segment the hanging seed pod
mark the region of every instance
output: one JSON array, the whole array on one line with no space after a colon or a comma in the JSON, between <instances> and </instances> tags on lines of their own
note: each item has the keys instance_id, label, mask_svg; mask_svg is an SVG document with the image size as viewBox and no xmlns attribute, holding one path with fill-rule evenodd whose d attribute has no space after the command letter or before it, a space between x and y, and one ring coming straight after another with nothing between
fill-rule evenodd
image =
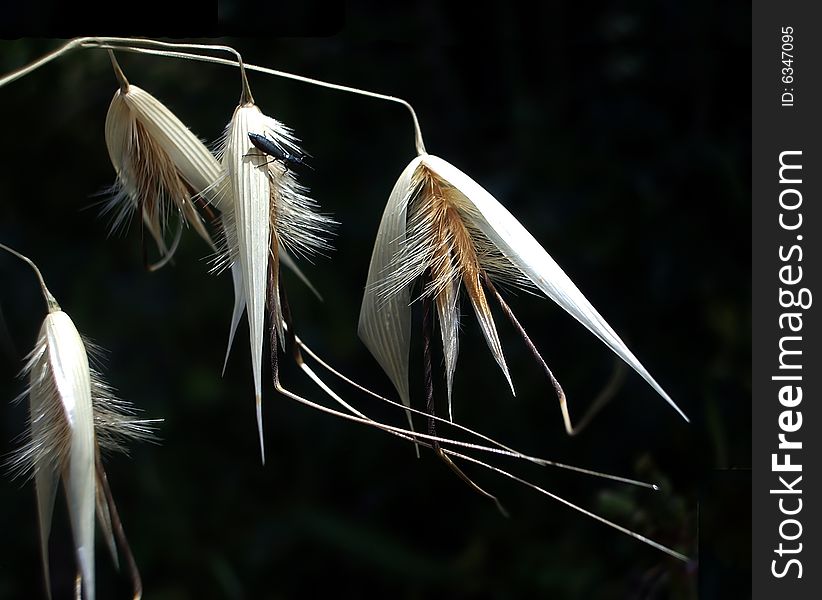
<instances>
[{"instance_id":1,"label":"hanging seed pod","mask_svg":"<svg viewBox=\"0 0 822 600\"><path fill-rule=\"evenodd\" d=\"M141 595L140 578L124 534L101 461L101 451L123 451L129 441L152 438L151 421L137 419L130 404L115 397L98 372L90 367L86 346L70 317L62 310L47 288L38 269L30 260L0 243L0 248L9 251L29 264L37 272L48 308L34 348L28 358L22 374L28 377L28 386L23 396L29 401L29 429L26 442L7 461L8 468L17 476L33 476L36 489L41 550L47 593L51 596L48 549L53 509L59 481L64 485L83 596L87 600L95 598L94 521L96 513L114 560L118 563L116 538L127 559L136 597Z\"/></svg>"}]
</instances>

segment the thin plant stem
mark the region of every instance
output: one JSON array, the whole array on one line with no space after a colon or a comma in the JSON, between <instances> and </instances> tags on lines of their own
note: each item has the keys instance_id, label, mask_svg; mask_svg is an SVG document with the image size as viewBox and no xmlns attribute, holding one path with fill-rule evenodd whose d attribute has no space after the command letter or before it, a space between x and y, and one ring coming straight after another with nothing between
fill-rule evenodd
<instances>
[{"instance_id":1,"label":"thin plant stem","mask_svg":"<svg viewBox=\"0 0 822 600\"><path fill-rule=\"evenodd\" d=\"M56 50L40 58L35 61L0 78L0 87L12 82L23 77L74 49L81 48L87 43L94 39L89 37L82 37L71 40Z\"/></svg>"},{"instance_id":2,"label":"thin plant stem","mask_svg":"<svg viewBox=\"0 0 822 600\"><path fill-rule=\"evenodd\" d=\"M591 421L596 414L611 400L618 390L624 378L625 371L621 361L616 364L613 375L576 426L572 424L565 394L560 384L508 304L504 300L486 273L483 274L485 285L495 296L503 311L512 323L537 362L541 365L555 392L559 402L566 432L570 436L574 436L580 433Z\"/></svg>"},{"instance_id":3,"label":"thin plant stem","mask_svg":"<svg viewBox=\"0 0 822 600\"><path fill-rule=\"evenodd\" d=\"M465 460L510 478L543 494L586 516L591 518L671 556L685 562L689 561L688 557L676 551L600 516L540 487L504 470L474 458L446 448L442 448L443 454ZM413 432L381 423L368 418L364 418L341 412L311 401L290 391L282 386L275 376L274 384L277 391L287 397L300 403L320 411L343 419L378 428L384 431L393 431L403 434L408 441L414 441L425 447L432 447L431 443L419 440L418 437L429 441L433 436Z\"/></svg>"},{"instance_id":4,"label":"thin plant stem","mask_svg":"<svg viewBox=\"0 0 822 600\"><path fill-rule=\"evenodd\" d=\"M411 104L401 98L348 86L337 84L251 64L245 64L245 70L254 71L319 86L338 91L355 94L400 104L408 110L412 118L415 138L415 147L418 155L425 154L426 151L418 118ZM111 48L124 51L206 62L231 66L239 66L237 62L220 58L181 52L165 52L144 48L120 46L110 46L91 42L84 45L84 47Z\"/></svg>"},{"instance_id":5,"label":"thin plant stem","mask_svg":"<svg viewBox=\"0 0 822 600\"><path fill-rule=\"evenodd\" d=\"M495 446L495 449L466 443L465 447L520 459L542 466L550 466L581 473L654 490L658 490L659 486L654 484L583 468L558 462L526 455L511 448L492 438L460 424L438 416L416 409L408 407L401 403L382 396L361 385L335 369L325 361L295 334L295 340L304 352L325 369L343 381L369 395L388 404L404 410L408 410L415 414L427 417L481 439ZM312 379L317 380L315 375L309 374ZM446 440L450 443L457 443L453 440Z\"/></svg>"},{"instance_id":6,"label":"thin plant stem","mask_svg":"<svg viewBox=\"0 0 822 600\"><path fill-rule=\"evenodd\" d=\"M437 416L429 412L420 411L383 397L355 382L329 365L297 336L293 335L292 343L296 344L309 356L329 372L363 392L396 407L436 420L493 444L495 448L438 436L434 432L427 435L408 431L412 435L418 435L430 441L430 443L419 442L424 446L433 448L441 443L453 444L465 448L525 460L543 466L551 466L623 483L651 489L655 491L659 490L658 485L619 476L529 456L512 449L489 437L459 424ZM415 441L416 438L404 435L404 430L381 424L348 404L326 384L322 380L305 362L302 357L295 354L295 359L302 370L332 399L354 415L367 420L386 431L406 440ZM288 322L284 322L285 331L290 331L294 327ZM279 385L279 380L275 377L275 385Z\"/></svg>"},{"instance_id":7,"label":"thin plant stem","mask_svg":"<svg viewBox=\"0 0 822 600\"><path fill-rule=\"evenodd\" d=\"M107 476L102 464L98 450L95 460L95 464L97 475L97 483L101 486L105 500L109 510L114 532L121 550L125 556L127 567L132 584L133 594L133 600L140 600L142 597L142 582L137 565L129 544L115 503L108 483Z\"/></svg>"},{"instance_id":8,"label":"thin plant stem","mask_svg":"<svg viewBox=\"0 0 822 600\"><path fill-rule=\"evenodd\" d=\"M35 272L38 278L47 306L49 313L62 310L54 297L48 289L43 278L42 274L39 269L33 261L24 255L7 246L4 244L0 243L0 249L5 250L28 264Z\"/></svg>"},{"instance_id":9,"label":"thin plant stem","mask_svg":"<svg viewBox=\"0 0 822 600\"><path fill-rule=\"evenodd\" d=\"M504 470L469 456L452 451L445 451L452 455L468 461L482 466L512 479L537 491L585 515L608 526L671 556L681 561L686 562L690 560L687 556L626 528L577 505L561 497Z\"/></svg>"},{"instance_id":10,"label":"thin plant stem","mask_svg":"<svg viewBox=\"0 0 822 600\"><path fill-rule=\"evenodd\" d=\"M132 45L139 45L152 46L160 48L168 48L216 51L230 53L236 57L236 62L231 63L238 66L241 72L242 90L240 105L253 104L254 100L251 93L242 56L237 50L229 46L204 44L166 42L150 39L125 38L121 37L99 37L91 38L91 43L84 43L82 47L102 46L102 44L117 44L117 48L125 50ZM100 45L96 44L99 40Z\"/></svg>"},{"instance_id":11,"label":"thin plant stem","mask_svg":"<svg viewBox=\"0 0 822 600\"><path fill-rule=\"evenodd\" d=\"M435 414L432 356L431 348L432 326L432 302L429 295L425 295L423 299L423 313L422 317L423 341L424 391L425 389L426 410L429 414L429 422L428 426L429 434L436 435L436 422L433 418ZM439 448L435 443L435 451Z\"/></svg>"},{"instance_id":12,"label":"thin plant stem","mask_svg":"<svg viewBox=\"0 0 822 600\"><path fill-rule=\"evenodd\" d=\"M127 93L129 88L129 83L118 62L112 50L109 50L108 52L116 78L120 87L121 93Z\"/></svg>"},{"instance_id":13,"label":"thin plant stem","mask_svg":"<svg viewBox=\"0 0 822 600\"><path fill-rule=\"evenodd\" d=\"M247 101L253 102L245 71L250 70L344 92L401 104L409 111L413 122L416 149L418 156L426 153L421 130L415 110L406 100L393 96L320 80L256 65L245 64L237 51L227 46L174 43L143 39L108 37L82 37L71 40L60 48L30 64L0 78L0 87L18 79L72 50L79 48L94 48L123 51L205 62L240 67L243 84L242 105ZM236 61L211 56L182 52L158 50L150 48L138 47L139 44L171 48L185 48L222 51L230 52L238 57Z\"/></svg>"},{"instance_id":14,"label":"thin plant stem","mask_svg":"<svg viewBox=\"0 0 822 600\"><path fill-rule=\"evenodd\" d=\"M426 409L429 414L428 425L429 435L436 436L435 406L434 399L433 371L431 346L432 330L432 303L430 295L424 295L423 300L423 315L422 319L423 337L424 384L426 400ZM431 446L437 457L445 463L457 476L473 490L494 502L496 506L503 516L509 517L509 514L497 497L485 490L465 474L444 451L437 440L433 438Z\"/></svg>"}]
</instances>

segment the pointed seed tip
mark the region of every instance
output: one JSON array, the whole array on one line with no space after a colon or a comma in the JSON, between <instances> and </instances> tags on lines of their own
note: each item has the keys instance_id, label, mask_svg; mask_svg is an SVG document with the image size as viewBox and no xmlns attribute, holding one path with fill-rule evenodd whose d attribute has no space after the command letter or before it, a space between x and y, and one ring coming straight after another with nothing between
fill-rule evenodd
<instances>
[{"instance_id":1,"label":"pointed seed tip","mask_svg":"<svg viewBox=\"0 0 822 600\"><path fill-rule=\"evenodd\" d=\"M683 410L679 408L676 404L671 401L672 406L673 406L680 416L688 423L690 423L690 421L689 417L685 414Z\"/></svg>"},{"instance_id":2,"label":"pointed seed tip","mask_svg":"<svg viewBox=\"0 0 822 600\"><path fill-rule=\"evenodd\" d=\"M657 391L670 406L688 423L690 423L690 420L683 411L666 392L656 385L653 386Z\"/></svg>"},{"instance_id":3,"label":"pointed seed tip","mask_svg":"<svg viewBox=\"0 0 822 600\"><path fill-rule=\"evenodd\" d=\"M256 408L256 412L258 431L260 446L262 466L266 465L265 464L265 451L264 442L263 427L261 405L261 397L259 394L255 396Z\"/></svg>"},{"instance_id":4,"label":"pointed seed tip","mask_svg":"<svg viewBox=\"0 0 822 600\"><path fill-rule=\"evenodd\" d=\"M511 377L507 370L505 374L511 390L513 398L514 397L516 397L516 394Z\"/></svg>"}]
</instances>

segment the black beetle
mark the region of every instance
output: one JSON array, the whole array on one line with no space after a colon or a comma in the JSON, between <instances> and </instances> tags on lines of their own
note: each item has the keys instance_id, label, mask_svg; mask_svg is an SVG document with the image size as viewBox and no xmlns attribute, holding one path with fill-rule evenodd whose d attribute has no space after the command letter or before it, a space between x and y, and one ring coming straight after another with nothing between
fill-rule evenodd
<instances>
[{"instance_id":1,"label":"black beetle","mask_svg":"<svg viewBox=\"0 0 822 600\"><path fill-rule=\"evenodd\" d=\"M249 132L248 136L251 142L258 150L282 162L287 171L297 165L308 166L304 161L305 155L295 155L290 153L273 140L257 133Z\"/></svg>"}]
</instances>

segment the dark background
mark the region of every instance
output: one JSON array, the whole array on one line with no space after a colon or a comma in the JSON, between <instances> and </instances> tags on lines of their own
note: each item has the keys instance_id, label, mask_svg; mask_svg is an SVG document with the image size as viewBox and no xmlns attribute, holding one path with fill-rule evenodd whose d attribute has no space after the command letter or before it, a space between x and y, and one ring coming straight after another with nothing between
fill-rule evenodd
<instances>
[{"instance_id":1,"label":"dark background","mask_svg":"<svg viewBox=\"0 0 822 600\"><path fill-rule=\"evenodd\" d=\"M403 97L416 106L429 152L449 160L487 188L535 235L691 418L688 426L632 371L614 402L577 438L566 437L555 401L539 368L500 313L497 323L518 396L512 398L470 313L465 315L455 389L456 420L538 456L660 483L657 494L554 470L502 463L548 489L701 561L684 564L493 473L467 470L500 497L513 518L505 519L428 453L417 461L411 447L383 434L320 414L263 389L268 465L260 467L246 322L241 324L225 377L220 376L232 302L231 277L208 275L207 246L189 231L173 265L153 275L144 271L140 228L110 239L93 197L114 181L102 134L106 111L116 85L105 52L79 50L0 90L3 148L0 176L0 239L38 262L53 293L82 333L109 350L106 379L149 417L163 417L159 445L143 444L106 462L111 484L144 580L147 598L302 598L332 591L342 597L738 598L750 596L750 208L750 17L746 3L605 3L601 8L477 9L471 14L426 1L402 13L369 3L348 3L341 31L328 37L226 38L249 62ZM292 275L286 280L299 334L340 369L386 395L394 391L356 335L356 323L374 235L391 186L414 154L411 121L401 106L250 73L255 99L264 112L292 126L313 158L300 175L318 201L341 222L333 253L304 268L326 299L320 304ZM215 141L228 121L239 97L239 76L227 67L121 53L120 61L130 81L157 96L202 138ZM580 416L613 367L608 349L548 300L517 292L508 300L566 389L573 412ZM0 399L12 400L25 386L16 377L46 311L29 268L9 256L0 259ZM33 485L6 478L0 489L0 598L35 598L41 589ZM58 501L51 547L55 598L68 598L74 562L65 508ZM0 41L0 67L4 74L57 47L58 40ZM26 405L0 402L0 453L10 452L24 428ZM116 574L99 539L98 597L128 597L128 583ZM286 386L320 400L320 393L290 364L282 374ZM393 414L335 383L359 408L380 416ZM413 339L412 392L420 399L420 342Z\"/></svg>"}]
</instances>

